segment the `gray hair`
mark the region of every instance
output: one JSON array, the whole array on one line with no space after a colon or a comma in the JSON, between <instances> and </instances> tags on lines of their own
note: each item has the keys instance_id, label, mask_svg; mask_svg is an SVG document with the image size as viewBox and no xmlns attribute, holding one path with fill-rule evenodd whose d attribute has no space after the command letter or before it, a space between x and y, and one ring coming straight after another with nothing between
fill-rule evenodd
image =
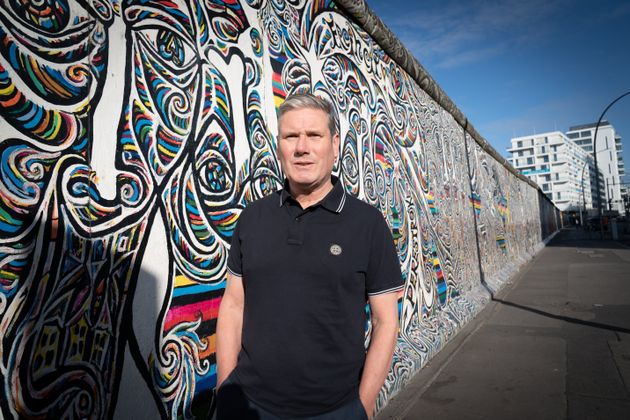
<instances>
[{"instance_id":1,"label":"gray hair","mask_svg":"<svg viewBox=\"0 0 630 420\"><path fill-rule=\"evenodd\" d=\"M326 99L316 96L310 93L299 93L297 94L289 95L282 104L278 107L278 122L282 117L283 115L290 111L308 108L320 110L326 113L328 117L328 125L331 136L339 133L339 119L335 108L331 102Z\"/></svg>"}]
</instances>

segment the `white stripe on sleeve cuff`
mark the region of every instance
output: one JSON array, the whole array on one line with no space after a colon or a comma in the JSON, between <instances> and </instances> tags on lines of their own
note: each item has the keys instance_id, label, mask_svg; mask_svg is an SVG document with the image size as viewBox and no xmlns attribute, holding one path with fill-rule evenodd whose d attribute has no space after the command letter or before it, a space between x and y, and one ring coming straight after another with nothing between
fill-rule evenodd
<instances>
[{"instance_id":1,"label":"white stripe on sleeve cuff","mask_svg":"<svg viewBox=\"0 0 630 420\"><path fill-rule=\"evenodd\" d=\"M380 291L375 292L371 293L368 293L368 296L372 296L389 293L401 290L404 286L405 285L402 285L398 286Z\"/></svg>"},{"instance_id":2,"label":"white stripe on sleeve cuff","mask_svg":"<svg viewBox=\"0 0 630 420\"><path fill-rule=\"evenodd\" d=\"M229 266L227 266L227 271L231 274L237 277L242 277L242 274L237 273L232 270L231 270Z\"/></svg>"}]
</instances>

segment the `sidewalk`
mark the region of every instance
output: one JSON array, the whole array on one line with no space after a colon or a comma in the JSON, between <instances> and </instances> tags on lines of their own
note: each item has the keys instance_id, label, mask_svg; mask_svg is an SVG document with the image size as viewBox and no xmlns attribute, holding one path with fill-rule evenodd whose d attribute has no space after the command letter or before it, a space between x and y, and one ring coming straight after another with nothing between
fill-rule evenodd
<instances>
[{"instance_id":1,"label":"sidewalk","mask_svg":"<svg viewBox=\"0 0 630 420\"><path fill-rule=\"evenodd\" d=\"M529 263L515 277L474 320L467 325L377 416L377 420L396 419L510 419L587 419L630 420L630 247L619 242L590 239L588 234L574 228L569 228L562 231Z\"/></svg>"}]
</instances>

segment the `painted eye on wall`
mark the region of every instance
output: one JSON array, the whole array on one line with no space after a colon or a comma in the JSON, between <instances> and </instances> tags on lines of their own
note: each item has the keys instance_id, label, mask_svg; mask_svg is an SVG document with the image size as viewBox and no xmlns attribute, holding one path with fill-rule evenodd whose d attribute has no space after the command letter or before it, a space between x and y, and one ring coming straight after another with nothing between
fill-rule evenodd
<instances>
[{"instance_id":1,"label":"painted eye on wall","mask_svg":"<svg viewBox=\"0 0 630 420\"><path fill-rule=\"evenodd\" d=\"M41 0L37 1L21 0L9 0L7 9L14 17L12 24L18 26L23 25L34 29L40 32L53 34L56 36L61 32L77 26L85 22L94 20L89 11L82 7L73 0Z\"/></svg>"},{"instance_id":2,"label":"painted eye on wall","mask_svg":"<svg viewBox=\"0 0 630 420\"><path fill-rule=\"evenodd\" d=\"M201 174L203 183L211 194L219 194L230 190L232 186L231 173L228 164L220 155L215 154L205 162L201 170Z\"/></svg>"},{"instance_id":3,"label":"painted eye on wall","mask_svg":"<svg viewBox=\"0 0 630 420\"><path fill-rule=\"evenodd\" d=\"M186 53L184 44L181 39L171 32L166 30L158 30L158 32L156 41L159 53L162 58L170 61L179 66L183 65L185 61L185 57Z\"/></svg>"},{"instance_id":4,"label":"painted eye on wall","mask_svg":"<svg viewBox=\"0 0 630 420\"><path fill-rule=\"evenodd\" d=\"M348 153L344 153L344 156L342 162L342 167L344 174L350 178L353 182L357 180L359 175L358 169L356 161L356 157L352 154Z\"/></svg>"},{"instance_id":5,"label":"painted eye on wall","mask_svg":"<svg viewBox=\"0 0 630 420\"><path fill-rule=\"evenodd\" d=\"M256 198L264 197L270 194L275 191L278 187L278 183L277 179L273 176L265 172L263 172L256 175L252 181L252 187Z\"/></svg>"},{"instance_id":6,"label":"painted eye on wall","mask_svg":"<svg viewBox=\"0 0 630 420\"><path fill-rule=\"evenodd\" d=\"M50 31L56 31L67 27L70 17L70 10L68 2L64 0L46 0L38 1L12 0L10 3L13 7L14 12L27 23L39 29Z\"/></svg>"},{"instance_id":7,"label":"painted eye on wall","mask_svg":"<svg viewBox=\"0 0 630 420\"><path fill-rule=\"evenodd\" d=\"M303 88L311 85L311 70L307 61L300 58L296 58L288 61L285 65L282 72L282 80L286 90L291 93L299 91Z\"/></svg>"},{"instance_id":8,"label":"painted eye on wall","mask_svg":"<svg viewBox=\"0 0 630 420\"><path fill-rule=\"evenodd\" d=\"M153 56L157 56L164 62L177 69L185 68L189 66L192 61L196 58L196 54L191 46L175 31L168 28L161 27L157 28L143 28L136 33L142 40L143 45L151 48Z\"/></svg>"}]
</instances>

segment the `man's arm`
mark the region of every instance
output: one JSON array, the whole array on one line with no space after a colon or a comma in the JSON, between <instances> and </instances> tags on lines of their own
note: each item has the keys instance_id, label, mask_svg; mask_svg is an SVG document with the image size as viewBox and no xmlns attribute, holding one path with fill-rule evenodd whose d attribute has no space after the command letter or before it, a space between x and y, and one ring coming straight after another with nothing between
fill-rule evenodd
<instances>
[{"instance_id":1,"label":"man's arm","mask_svg":"<svg viewBox=\"0 0 630 420\"><path fill-rule=\"evenodd\" d=\"M372 418L378 394L384 382L390 367L398 333L398 318L397 305L398 293L386 293L380 295L370 296L369 301L372 317L372 334L361 379L359 392L361 401L370 419Z\"/></svg>"},{"instance_id":2,"label":"man's arm","mask_svg":"<svg viewBox=\"0 0 630 420\"><path fill-rule=\"evenodd\" d=\"M243 279L228 272L226 288L220 305L217 323L217 340L216 344L217 374L217 388L222 384L236 366L239 352L241 348L241 344L244 304L244 296Z\"/></svg>"}]
</instances>

